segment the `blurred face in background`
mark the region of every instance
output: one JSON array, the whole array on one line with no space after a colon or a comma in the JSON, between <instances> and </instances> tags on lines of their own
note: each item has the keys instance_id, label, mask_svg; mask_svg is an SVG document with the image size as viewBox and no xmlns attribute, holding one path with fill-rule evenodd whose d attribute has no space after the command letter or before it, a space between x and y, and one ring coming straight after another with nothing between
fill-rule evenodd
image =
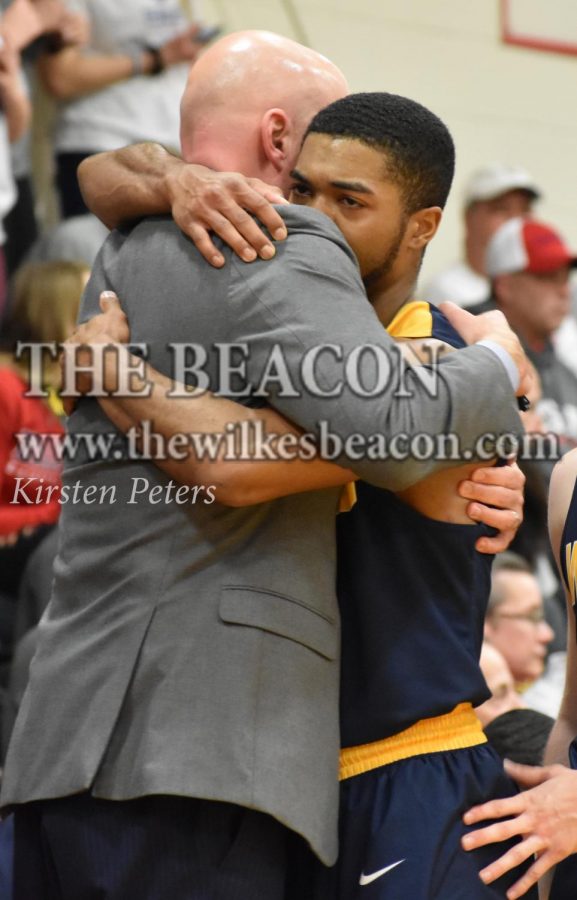
<instances>
[{"instance_id":1,"label":"blurred face in background","mask_svg":"<svg viewBox=\"0 0 577 900\"><path fill-rule=\"evenodd\" d=\"M529 346L537 346L550 338L570 312L571 301L569 276L571 271L567 265L548 273L538 274L523 272L500 275L495 280L494 288L498 304L512 327Z\"/></svg>"},{"instance_id":2,"label":"blurred face in background","mask_svg":"<svg viewBox=\"0 0 577 900\"><path fill-rule=\"evenodd\" d=\"M530 193L522 190L512 190L491 199L475 201L465 211L466 238L468 254L473 256L477 260L483 260L488 242L497 229L505 222L512 218L529 215L534 199Z\"/></svg>"},{"instance_id":3,"label":"blurred face in background","mask_svg":"<svg viewBox=\"0 0 577 900\"><path fill-rule=\"evenodd\" d=\"M490 699L476 709L475 711L484 728L497 717L511 710L524 707L522 700L516 689L511 671L503 655L493 646L484 641L480 659L480 666L491 695Z\"/></svg>"},{"instance_id":4,"label":"blurred face in background","mask_svg":"<svg viewBox=\"0 0 577 900\"><path fill-rule=\"evenodd\" d=\"M501 570L493 573L494 584L504 598L488 614L485 624L485 637L504 657L508 664L514 679L518 683L535 681L543 672L547 649L554 636L553 631L544 618L541 592L535 576L528 572Z\"/></svg>"}]
</instances>

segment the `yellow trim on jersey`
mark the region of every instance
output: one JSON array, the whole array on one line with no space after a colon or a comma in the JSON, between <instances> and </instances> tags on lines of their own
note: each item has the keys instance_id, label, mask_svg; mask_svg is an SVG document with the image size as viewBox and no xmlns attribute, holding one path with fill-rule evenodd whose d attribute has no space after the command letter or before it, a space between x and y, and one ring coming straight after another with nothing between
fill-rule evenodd
<instances>
[{"instance_id":1,"label":"yellow trim on jersey","mask_svg":"<svg viewBox=\"0 0 577 900\"><path fill-rule=\"evenodd\" d=\"M572 600L573 606L575 606L577 599L577 542L575 542L566 544L565 550L566 556L566 562L567 582Z\"/></svg>"},{"instance_id":2,"label":"yellow trim on jersey","mask_svg":"<svg viewBox=\"0 0 577 900\"><path fill-rule=\"evenodd\" d=\"M412 301L403 306L387 327L388 333L394 338L427 338L432 336L433 330L433 319L429 303L422 301Z\"/></svg>"},{"instance_id":3,"label":"yellow trim on jersey","mask_svg":"<svg viewBox=\"0 0 577 900\"><path fill-rule=\"evenodd\" d=\"M461 703L453 711L444 715L419 721L404 731L380 741L341 750L339 779L343 780L394 762L423 754L463 749L483 744L487 742L480 723L470 703Z\"/></svg>"},{"instance_id":4,"label":"yellow trim on jersey","mask_svg":"<svg viewBox=\"0 0 577 900\"><path fill-rule=\"evenodd\" d=\"M339 513L348 512L354 507L357 502L356 482L349 482L343 487L340 498L339 505Z\"/></svg>"},{"instance_id":5,"label":"yellow trim on jersey","mask_svg":"<svg viewBox=\"0 0 577 900\"><path fill-rule=\"evenodd\" d=\"M433 320L429 303L422 301L413 301L405 304L393 319L387 328L388 333L394 338L424 338L432 336ZM339 512L349 512L357 502L356 486L351 482L344 487L339 506Z\"/></svg>"}]
</instances>

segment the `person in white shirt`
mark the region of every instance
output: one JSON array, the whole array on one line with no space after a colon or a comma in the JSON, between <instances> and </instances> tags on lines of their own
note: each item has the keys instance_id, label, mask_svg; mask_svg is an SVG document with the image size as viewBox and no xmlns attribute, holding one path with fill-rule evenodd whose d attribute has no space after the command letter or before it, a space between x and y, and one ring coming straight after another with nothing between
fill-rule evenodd
<instances>
[{"instance_id":1,"label":"person in white shirt","mask_svg":"<svg viewBox=\"0 0 577 900\"><path fill-rule=\"evenodd\" d=\"M201 50L202 44L195 39L199 29L185 17L181 0L87 0L65 0L69 10L85 15L90 27L89 43L84 47L65 47L53 53L46 53L39 62L40 73L47 90L61 102L56 125L55 144L57 179L63 217L87 213L77 182L76 170L81 160L96 152L111 150L142 140L154 140L172 149L179 146L179 106L189 67Z\"/></svg>"},{"instance_id":2,"label":"person in white shirt","mask_svg":"<svg viewBox=\"0 0 577 900\"><path fill-rule=\"evenodd\" d=\"M10 155L10 144L21 137L29 125L31 114L30 104L22 88L20 72L20 57L2 17L0 24L0 320L1 320L6 302L6 266L4 250L6 235L3 223L6 216L15 203L16 191Z\"/></svg>"},{"instance_id":3,"label":"person in white shirt","mask_svg":"<svg viewBox=\"0 0 577 900\"><path fill-rule=\"evenodd\" d=\"M465 228L464 258L441 272L425 285L421 293L423 298L435 304L449 300L463 307L467 307L486 301L490 295L490 287L485 271L485 257L488 241L501 224L511 218L530 215L535 201L543 195L531 175L522 168L495 162L472 173L465 189L463 213Z\"/></svg>"}]
</instances>

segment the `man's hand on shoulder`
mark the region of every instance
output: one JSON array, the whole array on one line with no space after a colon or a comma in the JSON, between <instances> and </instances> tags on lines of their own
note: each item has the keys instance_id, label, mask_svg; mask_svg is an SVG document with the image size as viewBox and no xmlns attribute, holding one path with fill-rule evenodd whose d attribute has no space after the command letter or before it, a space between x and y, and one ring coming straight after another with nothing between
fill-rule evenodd
<instances>
[{"instance_id":1,"label":"man's hand on shoulder","mask_svg":"<svg viewBox=\"0 0 577 900\"><path fill-rule=\"evenodd\" d=\"M285 239L287 235L286 225L272 204L287 203L279 188L269 185L256 178L248 178L236 173L222 173L194 165L182 164L168 168L166 175L166 188L174 220L180 229L189 237L206 260L213 266L220 267L224 265L224 258L211 239L211 232L219 236L244 262L252 262L258 257L267 260L275 255L274 244L252 217L253 213L276 241Z\"/></svg>"},{"instance_id":2,"label":"man's hand on shoulder","mask_svg":"<svg viewBox=\"0 0 577 900\"><path fill-rule=\"evenodd\" d=\"M452 303L442 303L440 308L453 326L468 344L474 344L483 341L490 341L498 345L508 353L516 367L519 375L519 384L516 392L518 396L529 394L532 377L526 355L517 336L510 327L503 313L497 310L493 310L476 316Z\"/></svg>"}]
</instances>

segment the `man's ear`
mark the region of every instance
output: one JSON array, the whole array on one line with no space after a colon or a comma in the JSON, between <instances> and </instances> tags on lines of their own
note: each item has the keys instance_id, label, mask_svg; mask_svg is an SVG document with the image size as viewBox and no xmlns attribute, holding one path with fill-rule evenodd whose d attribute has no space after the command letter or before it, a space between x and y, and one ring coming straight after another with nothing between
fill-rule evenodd
<instances>
[{"instance_id":1,"label":"man's ear","mask_svg":"<svg viewBox=\"0 0 577 900\"><path fill-rule=\"evenodd\" d=\"M410 218L408 226L409 248L423 251L435 235L441 222L443 213L440 207L435 206L422 209L413 214Z\"/></svg>"},{"instance_id":2,"label":"man's ear","mask_svg":"<svg viewBox=\"0 0 577 900\"><path fill-rule=\"evenodd\" d=\"M289 152L290 137L292 132L290 119L286 112L279 108L274 108L267 111L263 116L261 122L261 143L263 152L268 162L278 171L282 171Z\"/></svg>"}]
</instances>

